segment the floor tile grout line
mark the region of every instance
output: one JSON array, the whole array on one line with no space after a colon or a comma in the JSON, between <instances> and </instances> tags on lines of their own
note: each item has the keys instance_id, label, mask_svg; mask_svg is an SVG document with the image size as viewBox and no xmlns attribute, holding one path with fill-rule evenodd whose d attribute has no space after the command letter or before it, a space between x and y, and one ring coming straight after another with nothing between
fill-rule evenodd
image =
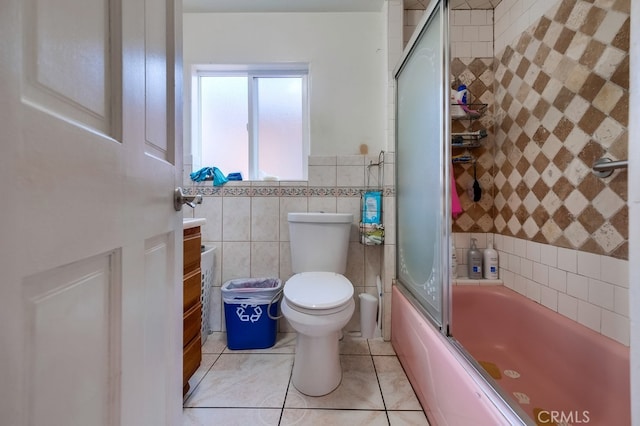
<instances>
[{"instance_id":1,"label":"floor tile grout line","mask_svg":"<svg viewBox=\"0 0 640 426\"><path fill-rule=\"evenodd\" d=\"M295 362L295 356L294 354L294 359L291 365L291 369L288 382L287 383L285 394L282 405L280 415L278 422L278 426L282 423L282 419L284 414L284 410L286 405L287 399L289 395L289 391L292 384L293 366Z\"/></svg>"},{"instance_id":2,"label":"floor tile grout line","mask_svg":"<svg viewBox=\"0 0 640 426\"><path fill-rule=\"evenodd\" d=\"M305 407L287 407L282 409L293 410L298 410L321 411L339 411L362 412L387 412L383 409L367 408L358 409L360 408L342 408L320 407L311 408ZM406 411L420 411L418 410L403 410ZM400 409L396 411L401 411Z\"/></svg>"},{"instance_id":3,"label":"floor tile grout line","mask_svg":"<svg viewBox=\"0 0 640 426\"><path fill-rule=\"evenodd\" d=\"M195 409L205 409L209 410L214 409L237 410L282 410L282 408L278 407L253 406L198 406L196 407L184 407L184 409L192 410Z\"/></svg>"},{"instance_id":4,"label":"floor tile grout line","mask_svg":"<svg viewBox=\"0 0 640 426\"><path fill-rule=\"evenodd\" d=\"M370 358L374 368L374 372L384 407L379 409L373 408L342 408L320 407L313 408L303 407L286 407L287 401L292 384L293 366L292 363L283 401L280 407L266 407L262 406L254 407L223 407L219 406L215 407L185 407L183 408L191 410L198 409L236 409L240 410L244 409L263 410L280 410L279 416L278 425L282 424L284 416L284 410L300 411L302 410L325 411L353 411L384 412L388 424L390 424L389 410L387 406L381 383L381 379L375 363L376 357L392 358L397 358L397 354L382 353L376 354L372 353L372 346L369 339L365 339L366 352L357 350L357 347L345 347L345 353L340 353L340 357L367 356ZM243 356L256 355L274 355L295 356L295 351L291 352L272 352L268 349L263 350L245 351L231 351L225 346L223 350L214 352L207 352L206 354L214 358L213 362L195 385L189 396L184 402L185 403L191 398L201 384L205 377L210 374L215 364L219 362L223 355L239 355ZM405 409L391 410L399 412L422 412L426 416L423 408L417 410ZM402 368L404 372L404 366Z\"/></svg>"},{"instance_id":5,"label":"floor tile grout line","mask_svg":"<svg viewBox=\"0 0 640 426\"><path fill-rule=\"evenodd\" d=\"M209 373L222 354L222 353L218 354L217 355L217 356L213 362L211 364L207 370L197 382L194 386L193 389L190 389L189 396L185 399L183 401L183 409L186 408L185 405L191 398L204 379L207 374L209 374ZM206 354L209 355L216 355L214 354Z\"/></svg>"},{"instance_id":6,"label":"floor tile grout line","mask_svg":"<svg viewBox=\"0 0 640 426\"><path fill-rule=\"evenodd\" d=\"M383 393L381 388L379 379L373 356L369 339L366 339L366 342L369 354L374 370L376 376L376 380L378 384L378 388L379 388L382 401L383 402L384 412L388 424L390 425L390 423L389 416L387 411Z\"/></svg>"},{"instance_id":7,"label":"floor tile grout line","mask_svg":"<svg viewBox=\"0 0 640 426\"><path fill-rule=\"evenodd\" d=\"M369 354L373 366L381 397L383 403L384 411L387 421L387 422L390 426L390 421L388 411L386 405L385 399L381 384L380 385L380 380L374 359L374 355L371 353L371 349L368 338L367 340L367 346L369 349Z\"/></svg>"},{"instance_id":8,"label":"floor tile grout line","mask_svg":"<svg viewBox=\"0 0 640 426\"><path fill-rule=\"evenodd\" d=\"M287 407L283 405L282 407L249 406L206 406L182 407L187 410L212 409L250 410L302 410L325 411L347 411L358 412L362 411L369 412L412 412L423 413L423 410L413 409L400 409L388 410L380 408L345 408L323 407Z\"/></svg>"},{"instance_id":9,"label":"floor tile grout line","mask_svg":"<svg viewBox=\"0 0 640 426\"><path fill-rule=\"evenodd\" d=\"M430 425L429 419L426 411L422 405L422 403L418 397L418 393L416 391L413 384L408 378L408 376L404 366L398 357L398 361L402 370L404 373L410 386L413 391L416 398L421 408L421 410L420 410L424 415L427 420L427 424ZM399 411L417 411L415 410L396 410Z\"/></svg>"}]
</instances>

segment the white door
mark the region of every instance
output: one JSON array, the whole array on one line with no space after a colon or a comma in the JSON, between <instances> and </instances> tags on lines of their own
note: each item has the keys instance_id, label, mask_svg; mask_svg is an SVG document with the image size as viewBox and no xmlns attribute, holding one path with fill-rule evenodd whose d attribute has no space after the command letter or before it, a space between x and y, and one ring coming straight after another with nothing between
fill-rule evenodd
<instances>
[{"instance_id":1,"label":"white door","mask_svg":"<svg viewBox=\"0 0 640 426\"><path fill-rule=\"evenodd\" d=\"M172 194L181 174L181 157L179 95L179 52L182 15L172 0L3 0L0 6L0 290L0 425L13 426L179 425L182 396L182 318L181 215L173 209Z\"/></svg>"}]
</instances>

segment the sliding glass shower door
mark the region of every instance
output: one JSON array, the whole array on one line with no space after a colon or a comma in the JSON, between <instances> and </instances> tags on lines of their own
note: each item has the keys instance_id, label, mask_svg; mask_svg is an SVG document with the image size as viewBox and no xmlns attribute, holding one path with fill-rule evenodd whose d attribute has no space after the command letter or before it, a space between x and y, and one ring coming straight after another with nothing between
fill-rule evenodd
<instances>
[{"instance_id":1,"label":"sliding glass shower door","mask_svg":"<svg viewBox=\"0 0 640 426\"><path fill-rule=\"evenodd\" d=\"M414 298L436 325L446 330L449 312L449 264L450 204L447 194L450 186L449 173L449 151L447 145L449 131L448 108L449 99L448 80L448 1L432 1L423 19L421 30L416 32L404 57L395 74L396 84L396 186L397 220L397 280Z\"/></svg>"}]
</instances>

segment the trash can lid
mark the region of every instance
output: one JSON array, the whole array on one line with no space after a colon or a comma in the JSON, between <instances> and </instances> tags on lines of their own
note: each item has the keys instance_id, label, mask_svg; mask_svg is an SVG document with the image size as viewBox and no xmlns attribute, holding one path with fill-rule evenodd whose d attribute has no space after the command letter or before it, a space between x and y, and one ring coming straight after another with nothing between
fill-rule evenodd
<instances>
[{"instance_id":1,"label":"trash can lid","mask_svg":"<svg viewBox=\"0 0 640 426\"><path fill-rule=\"evenodd\" d=\"M295 275L286 282L284 288L284 296L294 304L307 309L329 309L346 303L353 295L354 290L351 282L345 276L331 272L303 272Z\"/></svg>"}]
</instances>

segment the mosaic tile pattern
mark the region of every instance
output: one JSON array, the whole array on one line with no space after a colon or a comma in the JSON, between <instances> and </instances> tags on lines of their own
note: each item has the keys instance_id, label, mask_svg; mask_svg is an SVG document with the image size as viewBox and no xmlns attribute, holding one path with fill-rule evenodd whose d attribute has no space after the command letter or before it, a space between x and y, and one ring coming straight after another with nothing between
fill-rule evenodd
<instances>
[{"instance_id":1,"label":"mosaic tile pattern","mask_svg":"<svg viewBox=\"0 0 640 426\"><path fill-rule=\"evenodd\" d=\"M452 227L453 232L492 232L495 214L493 192L494 186L493 182L494 166L493 152L494 148L493 115L494 96L493 91L493 58L454 58L450 66L452 87L458 87L461 83L467 86L470 97L469 103L480 103L487 104L486 112L478 119L453 119L451 125L451 133L471 132L483 129L487 131L488 136L480 140L482 146L475 148L452 148L452 157L461 154L468 154L476 158L476 169L477 177L483 191L481 199L477 202L473 201L469 194L473 184L473 163L454 163L453 168L456 185L456 190L460 199L463 212L453 220Z\"/></svg>"},{"instance_id":2,"label":"mosaic tile pattern","mask_svg":"<svg viewBox=\"0 0 640 426\"><path fill-rule=\"evenodd\" d=\"M501 234L623 259L628 259L627 171L617 171L609 178L597 178L591 172L591 167L597 158L626 159L629 91L629 0L602 2L565 0L546 14L534 25L498 55L495 71L496 129L495 175L495 231Z\"/></svg>"},{"instance_id":3,"label":"mosaic tile pattern","mask_svg":"<svg viewBox=\"0 0 640 426\"><path fill-rule=\"evenodd\" d=\"M200 183L183 189L186 195L194 195L199 194L205 196L236 197L359 197L369 188L363 187L309 187L303 184L299 186L257 186L250 183L243 185L227 185L220 187L213 187L209 181L208 185ZM395 196L395 188L391 186L387 186L382 189L384 196Z\"/></svg>"}]
</instances>

